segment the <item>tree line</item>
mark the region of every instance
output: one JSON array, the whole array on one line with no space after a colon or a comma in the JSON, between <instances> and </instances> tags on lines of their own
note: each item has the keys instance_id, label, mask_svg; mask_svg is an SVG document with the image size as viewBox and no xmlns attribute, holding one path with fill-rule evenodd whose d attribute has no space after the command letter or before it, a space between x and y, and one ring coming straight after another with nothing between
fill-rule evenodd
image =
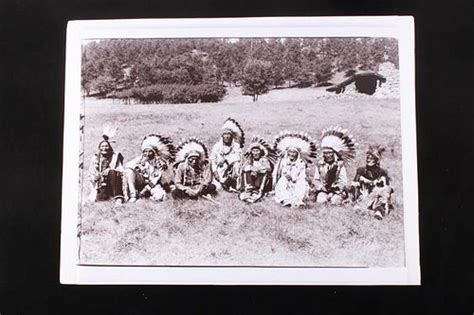
<instances>
[{"instance_id":1,"label":"tree line","mask_svg":"<svg viewBox=\"0 0 474 315\"><path fill-rule=\"evenodd\" d=\"M225 86L240 86L243 94L252 96L254 101L261 95L274 88L321 86L328 85L336 72L358 69L376 71L379 64L388 61L394 63L398 68L398 42L394 38L271 38L269 39L111 39L89 42L83 45L81 85L84 95L93 95L115 97L127 100L131 98L148 103L218 101L225 95Z\"/></svg>"}]
</instances>

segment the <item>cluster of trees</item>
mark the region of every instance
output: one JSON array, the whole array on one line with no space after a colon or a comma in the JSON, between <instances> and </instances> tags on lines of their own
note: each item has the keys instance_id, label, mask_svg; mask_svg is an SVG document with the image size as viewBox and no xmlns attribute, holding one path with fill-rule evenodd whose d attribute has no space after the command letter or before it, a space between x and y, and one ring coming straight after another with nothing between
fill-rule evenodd
<instances>
[{"instance_id":1,"label":"cluster of trees","mask_svg":"<svg viewBox=\"0 0 474 315\"><path fill-rule=\"evenodd\" d=\"M269 39L120 39L92 41L83 46L82 59L82 88L85 95L97 95L124 98L135 98L141 101L145 99L149 102L175 102L174 99L185 99L192 102L205 101L218 101L222 99L223 86L240 86L243 94L252 96L254 100L271 89L279 87L302 87L328 85L335 72L354 69L375 70L381 62L390 61L398 67L398 44L396 39L385 38L271 38ZM202 96L197 92L201 88L205 88L207 92ZM175 93L181 97L172 97ZM157 95L156 99L149 95Z\"/></svg>"},{"instance_id":2,"label":"cluster of trees","mask_svg":"<svg viewBox=\"0 0 474 315\"><path fill-rule=\"evenodd\" d=\"M130 104L132 98L142 104L171 103L187 103L210 102L217 102L223 99L226 93L225 89L222 85L210 84L198 84L194 85L180 84L156 84L142 87L133 87L118 91L114 91L108 95L113 98L122 99L126 104Z\"/></svg>"}]
</instances>

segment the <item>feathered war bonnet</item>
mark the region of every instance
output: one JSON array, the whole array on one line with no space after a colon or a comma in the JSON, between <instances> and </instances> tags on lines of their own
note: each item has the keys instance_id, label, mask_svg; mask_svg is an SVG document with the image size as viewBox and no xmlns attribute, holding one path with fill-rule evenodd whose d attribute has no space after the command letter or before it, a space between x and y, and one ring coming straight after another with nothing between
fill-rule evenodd
<instances>
[{"instance_id":1,"label":"feathered war bonnet","mask_svg":"<svg viewBox=\"0 0 474 315\"><path fill-rule=\"evenodd\" d=\"M156 134L151 134L144 137L141 147L142 151L146 149L150 149L154 151L157 157L164 160L169 163L173 162L175 158L176 150L170 138L166 137Z\"/></svg>"},{"instance_id":2,"label":"feathered war bonnet","mask_svg":"<svg viewBox=\"0 0 474 315\"><path fill-rule=\"evenodd\" d=\"M259 148L263 154L263 156L267 158L272 164L275 164L277 156L277 155L275 151L270 144L265 141L262 137L258 136L253 136L251 140L250 144L245 153L245 156L248 157L251 155L251 150L255 148Z\"/></svg>"},{"instance_id":3,"label":"feathered war bonnet","mask_svg":"<svg viewBox=\"0 0 474 315\"><path fill-rule=\"evenodd\" d=\"M195 137L191 137L184 141L180 142L177 148L176 159L175 166L187 160L189 157L194 156L198 157L200 164L207 160L208 156L208 151L206 147L203 142L199 139Z\"/></svg>"},{"instance_id":4,"label":"feathered war bonnet","mask_svg":"<svg viewBox=\"0 0 474 315\"><path fill-rule=\"evenodd\" d=\"M100 149L100 145L105 142L106 143L108 144L111 150L112 152L113 150L111 143L115 143L115 141L111 139L114 137L117 130L117 127L115 126L111 126L107 125L103 127L102 134L102 138L99 143L98 146Z\"/></svg>"},{"instance_id":5,"label":"feathered war bonnet","mask_svg":"<svg viewBox=\"0 0 474 315\"><path fill-rule=\"evenodd\" d=\"M274 148L276 152L282 156L289 150L293 149L297 151L302 159L307 163L312 163L311 159L317 157L316 146L311 139L307 134L302 132L298 133L285 130L275 137L274 144Z\"/></svg>"},{"instance_id":6,"label":"feathered war bonnet","mask_svg":"<svg viewBox=\"0 0 474 315\"><path fill-rule=\"evenodd\" d=\"M323 130L322 135L321 145L320 146L323 151L326 149L330 149L334 151L338 157L340 159L346 163L352 161L355 155L355 148L356 144L353 136L348 134L347 130L339 127L330 127Z\"/></svg>"},{"instance_id":7,"label":"feathered war bonnet","mask_svg":"<svg viewBox=\"0 0 474 315\"><path fill-rule=\"evenodd\" d=\"M229 117L224 123L221 129L222 129L222 133L230 132L232 135L234 140L238 143L239 143L240 147L243 148L245 141L245 134L239 123L233 119Z\"/></svg>"}]
</instances>

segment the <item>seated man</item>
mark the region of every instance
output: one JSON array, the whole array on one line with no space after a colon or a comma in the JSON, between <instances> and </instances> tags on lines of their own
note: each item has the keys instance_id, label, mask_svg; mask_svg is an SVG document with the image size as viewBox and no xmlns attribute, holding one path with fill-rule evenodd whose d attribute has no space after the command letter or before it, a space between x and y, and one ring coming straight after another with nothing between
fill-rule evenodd
<instances>
[{"instance_id":1,"label":"seated man","mask_svg":"<svg viewBox=\"0 0 474 315\"><path fill-rule=\"evenodd\" d=\"M221 187L226 190L236 192L240 183L239 179L242 155L242 149L244 142L244 133L239 124L231 118L228 118L222 127L223 131L221 138L213 147L210 155L211 169L213 174L214 182L217 187Z\"/></svg>"},{"instance_id":2,"label":"seated man","mask_svg":"<svg viewBox=\"0 0 474 315\"><path fill-rule=\"evenodd\" d=\"M209 163L207 159L207 149L203 143L197 138L190 138L179 146L177 150L176 161L176 168L174 180L175 185L172 188L172 195L174 199L197 199L202 196L209 198L216 193L216 186L212 182L212 175Z\"/></svg>"},{"instance_id":3,"label":"seated man","mask_svg":"<svg viewBox=\"0 0 474 315\"><path fill-rule=\"evenodd\" d=\"M115 199L117 204L123 203L122 175L123 169L123 156L119 153L114 151L110 143L110 139L114 134L116 129L112 130L114 131L104 130L103 135L103 140L99 142L98 148L99 150L93 157L89 169L89 178L92 185L92 190L89 199L92 201L100 201L112 199Z\"/></svg>"},{"instance_id":4,"label":"seated man","mask_svg":"<svg viewBox=\"0 0 474 315\"><path fill-rule=\"evenodd\" d=\"M366 166L358 168L353 182L351 186L351 193L353 200L362 203L367 210L378 219L381 219L388 214L393 207L391 200L391 196L394 190L390 186L388 174L386 170L380 167L380 160L385 149L378 146L369 146L366 158Z\"/></svg>"},{"instance_id":5,"label":"seated man","mask_svg":"<svg viewBox=\"0 0 474 315\"><path fill-rule=\"evenodd\" d=\"M257 202L261 198L263 197L264 193L271 191L272 187L272 182L271 178L272 166L271 160L274 160L275 154L272 148L262 139L258 137L254 137L250 146L245 154L245 160L242 167L242 191L239 197L243 201L251 203Z\"/></svg>"},{"instance_id":6,"label":"seated man","mask_svg":"<svg viewBox=\"0 0 474 315\"><path fill-rule=\"evenodd\" d=\"M341 204L343 200L347 198L346 186L347 184L347 172L344 164L353 158L355 153L355 143L352 137L345 134L346 131L339 128L332 128L332 127L323 131L323 135L321 143L323 158L317 163L313 183L317 202L322 203L329 202L336 205Z\"/></svg>"},{"instance_id":7,"label":"seated man","mask_svg":"<svg viewBox=\"0 0 474 315\"><path fill-rule=\"evenodd\" d=\"M298 207L303 206L309 190L306 171L307 167L307 163L311 163L311 158L316 157L316 148L307 135L300 133L283 132L276 138L274 146L281 156L276 165L273 176L275 193L275 200L285 206Z\"/></svg>"},{"instance_id":8,"label":"seated man","mask_svg":"<svg viewBox=\"0 0 474 315\"><path fill-rule=\"evenodd\" d=\"M137 157L126 164L125 175L130 196L129 202L134 202L139 198L144 198L149 197L153 200L158 201L164 200L169 184L170 175L168 174L169 170L168 164L174 160L175 149L170 139L159 135L152 134L145 137L142 143L142 155Z\"/></svg>"}]
</instances>

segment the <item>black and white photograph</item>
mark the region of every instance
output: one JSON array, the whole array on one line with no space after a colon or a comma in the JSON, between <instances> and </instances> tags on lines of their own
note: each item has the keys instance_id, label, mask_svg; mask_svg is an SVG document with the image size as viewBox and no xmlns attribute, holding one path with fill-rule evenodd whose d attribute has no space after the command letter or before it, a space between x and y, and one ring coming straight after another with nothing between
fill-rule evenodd
<instances>
[{"instance_id":1,"label":"black and white photograph","mask_svg":"<svg viewBox=\"0 0 474 315\"><path fill-rule=\"evenodd\" d=\"M403 51L398 36L362 35L281 34L261 32L211 36L203 31L203 36L154 36L145 31L139 36L85 36L76 40L75 53L80 53L80 64L75 64L74 99L68 106L77 106L72 113L75 124L65 126L79 146L64 148L77 156L76 182L67 187L77 199L72 205L63 198L63 209L68 204L74 209L68 219L75 231L73 265L90 268L121 267L211 268L252 268L325 270L345 268L382 270L407 268L407 245L417 248L416 226L407 233L407 215L416 218L416 193L406 189L416 187L416 176L407 179L407 168L416 167L416 153L410 143L414 121L401 108L412 106L410 102L402 105L401 55L414 52Z\"/></svg>"},{"instance_id":2,"label":"black and white photograph","mask_svg":"<svg viewBox=\"0 0 474 315\"><path fill-rule=\"evenodd\" d=\"M474 310L474 252L472 214L473 177L472 70L472 3L465 1L434 2L424 1L242 1L106 1L102 0L56 1L5 0L0 6L2 39L0 151L3 161L0 212L0 314L264 314L269 313L306 314L472 314Z\"/></svg>"}]
</instances>

